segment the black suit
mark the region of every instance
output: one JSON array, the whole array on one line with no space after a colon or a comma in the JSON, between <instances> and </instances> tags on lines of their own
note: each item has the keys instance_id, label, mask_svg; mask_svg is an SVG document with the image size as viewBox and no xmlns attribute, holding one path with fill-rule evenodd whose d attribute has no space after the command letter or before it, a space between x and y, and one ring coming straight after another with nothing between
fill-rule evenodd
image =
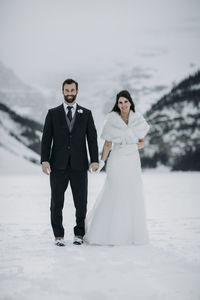
<instances>
[{"instance_id":1,"label":"black suit","mask_svg":"<svg viewBox=\"0 0 200 300\"><path fill-rule=\"evenodd\" d=\"M64 237L64 229L62 223L62 210L64 203L64 194L70 181L76 212L76 225L74 228L74 234L83 236L85 233L85 227L84 223L86 214L87 202L87 172L89 164L88 159L86 145L86 137L87 139L91 162L98 162L98 155L97 134L91 111L78 105L75 114L75 122L71 132L70 131L66 119L66 114L62 103L62 105L49 110L46 117L43 132L41 147L41 163L45 161L50 162L51 170L50 178L51 190L51 222L55 237Z\"/></svg>"}]
</instances>

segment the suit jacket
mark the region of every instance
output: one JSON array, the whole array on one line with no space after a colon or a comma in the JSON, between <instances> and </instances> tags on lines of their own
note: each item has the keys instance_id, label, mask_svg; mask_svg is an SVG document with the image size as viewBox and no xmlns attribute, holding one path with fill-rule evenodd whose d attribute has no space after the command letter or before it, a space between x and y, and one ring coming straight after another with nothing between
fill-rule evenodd
<instances>
[{"instance_id":1,"label":"suit jacket","mask_svg":"<svg viewBox=\"0 0 200 300\"><path fill-rule=\"evenodd\" d=\"M67 166L70 157L70 161L72 169L81 170L87 170L89 165L86 144L86 138L87 140L90 157L91 162L99 162L98 155L97 132L94 123L91 111L77 104L77 106L74 126L70 132L66 119L66 114L64 108L62 104L57 107L50 109L47 114L44 125L41 146L41 162L46 161L50 162L51 168L58 169L65 169Z\"/></svg>"}]
</instances>

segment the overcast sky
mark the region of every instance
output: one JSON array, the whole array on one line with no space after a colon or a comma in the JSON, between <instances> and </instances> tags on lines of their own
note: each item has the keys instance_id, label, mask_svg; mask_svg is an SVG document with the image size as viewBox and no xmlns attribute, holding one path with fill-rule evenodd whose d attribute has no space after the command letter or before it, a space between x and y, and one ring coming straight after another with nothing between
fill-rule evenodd
<instances>
[{"instance_id":1,"label":"overcast sky","mask_svg":"<svg viewBox=\"0 0 200 300\"><path fill-rule=\"evenodd\" d=\"M148 0L130 1L132 0L103 0L99 1L65 0L0 0L0 30L1 40L0 59L6 66L11 67L25 82L48 85L44 78L51 80L63 72L72 76L77 73L108 72L114 65L127 64L138 65L144 63L151 66L155 63L158 69L170 56L171 65L177 64L181 66L185 63L200 66L200 57L199 52L200 44L199 40L200 34L200 1L196 0L158 0L154 1Z\"/></svg>"}]
</instances>

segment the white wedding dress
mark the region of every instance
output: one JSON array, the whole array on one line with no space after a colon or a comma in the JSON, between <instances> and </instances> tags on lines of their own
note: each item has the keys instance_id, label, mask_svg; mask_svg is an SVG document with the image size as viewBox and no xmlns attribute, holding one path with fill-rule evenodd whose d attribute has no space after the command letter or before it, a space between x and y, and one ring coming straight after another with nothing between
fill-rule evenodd
<instances>
[{"instance_id":1,"label":"white wedding dress","mask_svg":"<svg viewBox=\"0 0 200 300\"><path fill-rule=\"evenodd\" d=\"M128 125L123 121L117 112L113 112L109 113L108 117L101 136L104 139L113 143L113 147L107 162L106 174L107 173L104 185L92 209L88 214L86 218L86 232L84 239L88 244L105 245L127 245L131 244L140 245L148 243L149 238L146 223L146 219L145 204L143 192L143 186L141 176L141 167L139 153L137 145L138 139L143 138L149 130L149 126L141 114L130 111Z\"/></svg>"}]
</instances>

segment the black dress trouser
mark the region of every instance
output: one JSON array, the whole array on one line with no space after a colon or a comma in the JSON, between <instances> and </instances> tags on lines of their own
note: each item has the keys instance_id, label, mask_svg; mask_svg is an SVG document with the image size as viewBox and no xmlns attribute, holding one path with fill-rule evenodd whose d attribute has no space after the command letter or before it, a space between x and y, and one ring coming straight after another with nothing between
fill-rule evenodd
<instances>
[{"instance_id":1,"label":"black dress trouser","mask_svg":"<svg viewBox=\"0 0 200 300\"><path fill-rule=\"evenodd\" d=\"M74 228L74 234L84 236L85 232L85 220L87 209L87 185L88 181L87 176L87 170L81 171L72 169L69 163L66 169L62 170L57 169L53 169L50 174L51 198L51 204L50 208L51 214L51 223L55 238L56 237L64 237L64 228L62 223L63 219L62 215L62 211L64 204L64 195L67 188L69 181L71 187L76 213L76 225Z\"/></svg>"}]
</instances>

